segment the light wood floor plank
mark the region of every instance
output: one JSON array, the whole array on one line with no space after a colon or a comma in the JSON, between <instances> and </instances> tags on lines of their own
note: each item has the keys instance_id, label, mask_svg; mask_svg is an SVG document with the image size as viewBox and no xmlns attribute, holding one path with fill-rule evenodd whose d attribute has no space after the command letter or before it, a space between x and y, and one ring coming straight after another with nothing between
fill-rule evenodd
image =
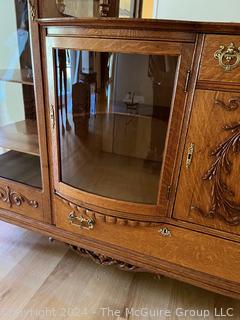
<instances>
[{"instance_id":1,"label":"light wood floor plank","mask_svg":"<svg viewBox=\"0 0 240 320\"><path fill-rule=\"evenodd\" d=\"M0 280L2 280L16 265L20 263L23 258L30 252L32 252L34 246L37 242L41 241L41 237L38 235L33 235L33 233L29 232L24 232L15 237L15 233L14 232L14 237L12 236L11 235L12 239L7 243L5 247L0 249Z\"/></svg>"},{"instance_id":2,"label":"light wood floor plank","mask_svg":"<svg viewBox=\"0 0 240 320\"><path fill-rule=\"evenodd\" d=\"M108 268L96 265L91 261L85 258L81 258L74 253L70 251L68 253L31 300L25 309L25 313L32 308L36 310L42 310L47 309L52 310L56 310L59 318L64 314L64 319L86 319L97 320L104 312L104 307L109 307L115 310L119 308L123 311L126 301L131 283L134 275L130 273L123 273L113 267ZM36 314L32 319L51 319L51 317L48 318L40 317ZM110 316L109 319L117 319ZM28 319L27 316L22 320Z\"/></svg>"},{"instance_id":3,"label":"light wood floor plank","mask_svg":"<svg viewBox=\"0 0 240 320\"><path fill-rule=\"evenodd\" d=\"M17 318L17 315L33 297L35 293L41 286L50 273L54 270L59 262L65 254L67 249L61 244L56 244L55 247L49 245L48 239L39 236L37 243L31 247L31 249L17 264L0 282L0 319L13 320ZM33 239L36 238L32 234ZM21 242L19 242L19 246L21 246Z\"/></svg>"}]
</instances>

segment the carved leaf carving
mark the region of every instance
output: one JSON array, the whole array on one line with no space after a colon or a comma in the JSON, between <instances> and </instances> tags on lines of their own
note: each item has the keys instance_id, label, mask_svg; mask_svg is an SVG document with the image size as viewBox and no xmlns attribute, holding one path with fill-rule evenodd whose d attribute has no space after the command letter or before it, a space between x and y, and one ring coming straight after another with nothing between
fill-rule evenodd
<instances>
[{"instance_id":1,"label":"carved leaf carving","mask_svg":"<svg viewBox=\"0 0 240 320\"><path fill-rule=\"evenodd\" d=\"M69 245L70 249L79 255L82 256L91 258L94 262L100 265L109 266L115 266L124 271L145 272L146 272L146 270L139 267L137 267L128 263L114 259L98 253L96 253L92 251L78 247L77 246Z\"/></svg>"},{"instance_id":2,"label":"carved leaf carving","mask_svg":"<svg viewBox=\"0 0 240 320\"><path fill-rule=\"evenodd\" d=\"M225 126L224 130L232 132L231 133L228 138L217 147L210 155L215 158L209 170L205 174L203 178L204 179L212 182L211 198L212 200L210 208L207 214L201 208L192 207L193 210L199 211L202 215L207 216L213 217L217 216L221 218L231 225L235 226L240 225L240 203L235 202L232 197L236 196L229 186L227 186L222 177L224 173L228 175L232 174L232 168L233 164L230 157L233 154L240 153L240 123L233 123L233 124Z\"/></svg>"}]
</instances>

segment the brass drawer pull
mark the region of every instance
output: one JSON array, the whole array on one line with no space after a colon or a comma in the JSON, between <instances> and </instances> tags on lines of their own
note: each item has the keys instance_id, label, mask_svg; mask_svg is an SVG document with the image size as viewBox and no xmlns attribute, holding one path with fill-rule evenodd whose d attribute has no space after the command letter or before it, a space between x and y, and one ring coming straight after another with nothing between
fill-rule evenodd
<instances>
[{"instance_id":1,"label":"brass drawer pull","mask_svg":"<svg viewBox=\"0 0 240 320\"><path fill-rule=\"evenodd\" d=\"M240 48L238 48L232 43L227 47L226 47L223 45L221 45L219 49L214 53L214 58L219 61L219 65L227 72L232 70L236 68L240 65Z\"/></svg>"},{"instance_id":2,"label":"brass drawer pull","mask_svg":"<svg viewBox=\"0 0 240 320\"><path fill-rule=\"evenodd\" d=\"M78 217L74 212L71 212L69 215L68 219L70 222L70 224L80 227L80 229L91 230L94 228L95 223L94 219L90 218L87 218L87 219L82 216Z\"/></svg>"},{"instance_id":3,"label":"brass drawer pull","mask_svg":"<svg viewBox=\"0 0 240 320\"><path fill-rule=\"evenodd\" d=\"M171 231L167 228L165 226L163 229L162 227L159 231L160 234L164 237L171 237L172 235Z\"/></svg>"},{"instance_id":4,"label":"brass drawer pull","mask_svg":"<svg viewBox=\"0 0 240 320\"><path fill-rule=\"evenodd\" d=\"M188 149L186 164L186 168L189 169L191 165L193 157L195 145L192 143L191 143L190 147Z\"/></svg>"}]
</instances>

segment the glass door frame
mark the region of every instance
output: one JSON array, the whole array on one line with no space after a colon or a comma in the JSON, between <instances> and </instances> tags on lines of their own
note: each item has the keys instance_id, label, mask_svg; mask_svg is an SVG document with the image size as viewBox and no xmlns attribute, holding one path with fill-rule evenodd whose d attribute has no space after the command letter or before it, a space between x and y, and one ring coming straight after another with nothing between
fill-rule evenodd
<instances>
[{"instance_id":1,"label":"glass door frame","mask_svg":"<svg viewBox=\"0 0 240 320\"><path fill-rule=\"evenodd\" d=\"M48 223L52 222L51 212L50 193L49 175L48 166L48 159L47 142L45 118L44 99L43 81L41 60L40 37L40 29L38 23L32 19L30 3L28 1L28 10L29 32L32 66L36 115L38 140L39 146L39 153L42 185L40 189L23 183L12 180L6 178L0 177L0 185L2 196L0 203L1 209L12 211L28 217ZM35 10L35 20L38 16L37 5Z\"/></svg>"},{"instance_id":2,"label":"glass door frame","mask_svg":"<svg viewBox=\"0 0 240 320\"><path fill-rule=\"evenodd\" d=\"M172 183L174 170L176 163L181 131L186 103L187 95L185 88L186 76L191 67L194 49L194 44L160 41L134 40L94 38L76 38L52 36L46 36L46 50L49 103L49 112L54 113L54 125L50 126L51 130L51 137L53 172L53 186L56 194L66 199L75 199L79 202L92 205L106 209L128 213L152 216L166 216L168 208L169 199L167 198L168 188ZM101 52L126 53L132 53L150 55L162 55L179 56L178 62L170 116L162 167L159 182L158 200L156 205L136 203L112 199L86 192L67 185L60 180L60 159L59 130L57 118L57 104L56 87L57 89L55 68L56 64L54 55L55 49L62 49L83 50Z\"/></svg>"}]
</instances>

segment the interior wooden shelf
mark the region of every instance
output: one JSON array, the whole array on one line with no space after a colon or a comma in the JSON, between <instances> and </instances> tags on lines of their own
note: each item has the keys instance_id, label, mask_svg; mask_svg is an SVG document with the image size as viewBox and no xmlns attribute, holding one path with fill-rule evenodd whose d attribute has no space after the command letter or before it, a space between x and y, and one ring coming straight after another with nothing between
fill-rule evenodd
<instances>
[{"instance_id":1,"label":"interior wooden shelf","mask_svg":"<svg viewBox=\"0 0 240 320\"><path fill-rule=\"evenodd\" d=\"M61 174L62 182L78 189L109 198L138 203L151 204L156 204L157 200L159 185L159 180L165 143L165 139L154 139L154 132L156 132L164 137L166 136L168 122L153 118L142 116L135 120L136 115L126 114L99 114L98 114L82 121L74 121L70 117L68 118L70 130L60 128L61 166ZM151 145L154 145L158 152L151 149Z\"/></svg>"},{"instance_id":2,"label":"interior wooden shelf","mask_svg":"<svg viewBox=\"0 0 240 320\"><path fill-rule=\"evenodd\" d=\"M32 120L25 120L8 125L0 128L0 146L4 148L13 150L34 155L39 155L39 147L37 129L37 125L36 121Z\"/></svg>"},{"instance_id":3,"label":"interior wooden shelf","mask_svg":"<svg viewBox=\"0 0 240 320\"><path fill-rule=\"evenodd\" d=\"M15 151L9 151L0 155L0 177L35 187L40 188L42 187L41 176L41 172L40 157L36 156Z\"/></svg>"},{"instance_id":4,"label":"interior wooden shelf","mask_svg":"<svg viewBox=\"0 0 240 320\"><path fill-rule=\"evenodd\" d=\"M0 69L0 81L3 81L17 83L28 85L34 85L33 80L33 79L28 77L28 71L23 69L24 70L12 70ZM10 77L7 75L9 74L13 75Z\"/></svg>"}]
</instances>

